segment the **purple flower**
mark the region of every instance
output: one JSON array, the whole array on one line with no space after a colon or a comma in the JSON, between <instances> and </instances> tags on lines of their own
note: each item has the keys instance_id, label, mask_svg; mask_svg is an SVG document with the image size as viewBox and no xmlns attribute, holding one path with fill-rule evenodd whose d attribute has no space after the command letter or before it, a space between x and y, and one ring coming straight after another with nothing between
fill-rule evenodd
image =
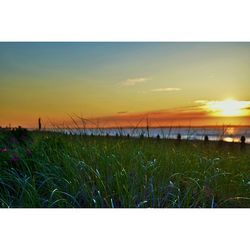
<instances>
[{"instance_id":1,"label":"purple flower","mask_svg":"<svg viewBox=\"0 0 250 250\"><path fill-rule=\"evenodd\" d=\"M10 160L11 160L11 163L15 164L16 163L21 159L15 154L13 154L13 155Z\"/></svg>"}]
</instances>

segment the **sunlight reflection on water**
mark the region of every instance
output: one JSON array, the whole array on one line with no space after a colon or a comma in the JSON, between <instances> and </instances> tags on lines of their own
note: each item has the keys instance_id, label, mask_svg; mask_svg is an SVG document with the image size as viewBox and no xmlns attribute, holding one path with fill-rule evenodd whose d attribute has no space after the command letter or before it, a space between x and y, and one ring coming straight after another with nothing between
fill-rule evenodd
<instances>
[{"instance_id":1,"label":"sunlight reflection on water","mask_svg":"<svg viewBox=\"0 0 250 250\"><path fill-rule=\"evenodd\" d=\"M238 138L229 137L225 137L224 136L223 141L228 142L238 142L241 140Z\"/></svg>"}]
</instances>

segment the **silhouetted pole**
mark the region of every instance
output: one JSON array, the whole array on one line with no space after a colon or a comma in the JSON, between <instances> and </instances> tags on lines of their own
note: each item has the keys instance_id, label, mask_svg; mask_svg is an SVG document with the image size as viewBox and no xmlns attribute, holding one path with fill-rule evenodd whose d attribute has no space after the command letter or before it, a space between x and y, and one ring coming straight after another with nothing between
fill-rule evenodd
<instances>
[{"instance_id":1,"label":"silhouetted pole","mask_svg":"<svg viewBox=\"0 0 250 250\"><path fill-rule=\"evenodd\" d=\"M245 136L241 136L241 140L240 138L241 144L240 143L241 147L241 149L242 151L245 147L245 143L246 139Z\"/></svg>"},{"instance_id":2,"label":"silhouetted pole","mask_svg":"<svg viewBox=\"0 0 250 250\"><path fill-rule=\"evenodd\" d=\"M147 133L148 139L150 137L149 132L149 120L147 115L147 125L146 130L147 128Z\"/></svg>"},{"instance_id":3,"label":"silhouetted pole","mask_svg":"<svg viewBox=\"0 0 250 250\"><path fill-rule=\"evenodd\" d=\"M38 119L38 124L39 132L41 129L41 125L42 127L41 122L41 118Z\"/></svg>"}]
</instances>

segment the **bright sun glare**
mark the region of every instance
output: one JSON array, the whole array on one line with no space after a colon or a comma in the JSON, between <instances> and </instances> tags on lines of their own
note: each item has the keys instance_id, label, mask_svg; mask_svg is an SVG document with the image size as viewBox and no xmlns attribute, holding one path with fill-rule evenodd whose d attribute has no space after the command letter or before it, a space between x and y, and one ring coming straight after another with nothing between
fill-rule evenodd
<instances>
[{"instance_id":1,"label":"bright sun glare","mask_svg":"<svg viewBox=\"0 0 250 250\"><path fill-rule=\"evenodd\" d=\"M220 101L215 101L207 102L206 104L206 108L208 111L213 113L213 115L218 116L243 116L247 115L247 110L245 109L249 107L249 102L245 101L239 101L231 99L226 99L228 100Z\"/></svg>"}]
</instances>

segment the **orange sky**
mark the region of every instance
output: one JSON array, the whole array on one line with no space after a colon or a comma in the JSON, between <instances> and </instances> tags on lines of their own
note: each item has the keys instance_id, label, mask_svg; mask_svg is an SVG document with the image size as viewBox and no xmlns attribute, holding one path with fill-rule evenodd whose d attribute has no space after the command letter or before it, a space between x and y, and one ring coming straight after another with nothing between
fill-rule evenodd
<instances>
[{"instance_id":1,"label":"orange sky","mask_svg":"<svg viewBox=\"0 0 250 250\"><path fill-rule=\"evenodd\" d=\"M240 125L249 125L250 89L250 43L126 43L0 43L0 126L10 126L37 127L38 116L42 118L43 126L50 127L54 124L63 126L72 125L71 116L77 115L94 121L98 120L98 126L134 126L143 118L149 117L151 126L189 125L196 126L231 124ZM223 101L229 99L237 101L229 103Z\"/></svg>"}]
</instances>

